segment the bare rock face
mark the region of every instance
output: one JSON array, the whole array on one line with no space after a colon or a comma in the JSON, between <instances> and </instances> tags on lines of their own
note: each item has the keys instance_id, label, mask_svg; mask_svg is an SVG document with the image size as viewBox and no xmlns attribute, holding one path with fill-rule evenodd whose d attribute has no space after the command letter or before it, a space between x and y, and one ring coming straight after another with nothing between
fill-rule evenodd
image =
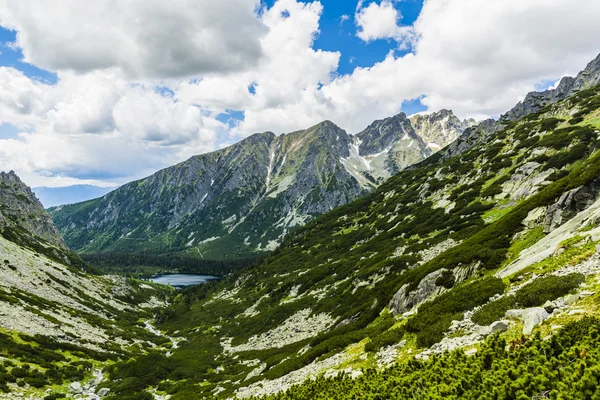
<instances>
[{"instance_id":1,"label":"bare rock face","mask_svg":"<svg viewBox=\"0 0 600 400\"><path fill-rule=\"evenodd\" d=\"M434 296L438 295L448 289L441 286L437 286L436 283L437 279L443 274L446 269L440 269L429 274L423 278L416 289L412 291L409 291L409 284L403 285L396 293L390 302L389 307L392 312L396 315L408 312L420 304Z\"/></svg>"},{"instance_id":2,"label":"bare rock face","mask_svg":"<svg viewBox=\"0 0 600 400\"><path fill-rule=\"evenodd\" d=\"M462 121L449 110L443 109L434 113L424 115L418 114L409 118L417 134L424 140L431 151L436 152L445 147L454 141L468 128L475 125L475 120L471 119Z\"/></svg>"},{"instance_id":3,"label":"bare rock face","mask_svg":"<svg viewBox=\"0 0 600 400\"><path fill-rule=\"evenodd\" d=\"M30 188L23 183L13 170L7 173L0 172L0 233L8 239L14 240L18 237L27 240L35 241L40 239L52 245L62 248L67 248L59 231L55 226L50 217L46 212L40 202L33 193Z\"/></svg>"},{"instance_id":4,"label":"bare rock face","mask_svg":"<svg viewBox=\"0 0 600 400\"><path fill-rule=\"evenodd\" d=\"M544 224L544 232L549 233L565 222L572 218L580 212L591 206L597 199L600 192L600 179L596 179L587 185L576 188L562 194L556 203L547 208Z\"/></svg>"}]
</instances>

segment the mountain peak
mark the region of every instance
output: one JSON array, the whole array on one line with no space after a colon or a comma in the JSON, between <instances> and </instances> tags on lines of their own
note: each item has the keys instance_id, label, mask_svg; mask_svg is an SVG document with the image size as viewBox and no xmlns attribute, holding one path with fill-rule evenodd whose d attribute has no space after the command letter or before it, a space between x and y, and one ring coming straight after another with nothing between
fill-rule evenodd
<instances>
[{"instance_id":1,"label":"mountain peak","mask_svg":"<svg viewBox=\"0 0 600 400\"><path fill-rule=\"evenodd\" d=\"M0 230L5 238L10 237L16 240L17 236L22 236L21 232L27 232L27 237L21 237L20 240L24 240L28 242L37 241L36 237L64 249L66 246L59 231L54 225L52 221L35 195L28 186L24 184L15 172L11 170L8 173L0 172L0 203L3 207L0 211Z\"/></svg>"},{"instance_id":2,"label":"mountain peak","mask_svg":"<svg viewBox=\"0 0 600 400\"><path fill-rule=\"evenodd\" d=\"M600 83L600 53L595 59L588 63L585 69L578 73L576 77L563 77L555 89L550 89L540 92L531 92L527 94L524 100L520 102L512 109L500 117L501 120L515 121L527 115L538 111L545 106L559 101L567 97L580 90L587 89Z\"/></svg>"}]
</instances>

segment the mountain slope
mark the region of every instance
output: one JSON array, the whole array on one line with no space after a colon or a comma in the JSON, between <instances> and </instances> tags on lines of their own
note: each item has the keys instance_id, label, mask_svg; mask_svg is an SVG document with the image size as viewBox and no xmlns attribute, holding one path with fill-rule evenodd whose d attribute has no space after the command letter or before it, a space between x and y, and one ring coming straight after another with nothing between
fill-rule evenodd
<instances>
[{"instance_id":1,"label":"mountain slope","mask_svg":"<svg viewBox=\"0 0 600 400\"><path fill-rule=\"evenodd\" d=\"M26 234L30 238L39 238L51 244L62 248L66 247L60 233L53 223L50 217L44 210L42 205L33 193L19 178L12 170L8 173L0 172L0 231L6 236L10 231L16 234Z\"/></svg>"},{"instance_id":2,"label":"mountain slope","mask_svg":"<svg viewBox=\"0 0 600 400\"><path fill-rule=\"evenodd\" d=\"M256 134L223 150L197 156L142 180L125 185L99 199L50 209L50 213L71 247L82 252L102 252L113 251L128 252L177 253L208 258L237 258L276 248L287 233L317 216L366 194L391 175L433 153L419 137L404 114L382 121L378 121L354 138L328 120L306 130L276 136L271 132ZM418 119L430 136L437 130L447 139L459 133L463 125L454 122L447 124L447 120L459 121L447 110L442 117L435 114Z\"/></svg>"},{"instance_id":3,"label":"mountain slope","mask_svg":"<svg viewBox=\"0 0 600 400\"><path fill-rule=\"evenodd\" d=\"M176 399L215 395L244 397L279 392L312 376L344 372L361 375L360 368L377 368L398 360L412 367L436 354L455 349L486 350L480 342L492 332L502 333L507 340L535 334L549 335L553 325L562 325L587 314L598 315L600 218L600 86L578 92L517 121L504 121L486 132L487 141L478 141L453 155L438 153L417 166L395 175L370 195L322 215L289 236L280 248L261 264L216 287L183 293L187 302L173 305L172 316L160 326L170 332L180 332L189 339L168 361L191 365L190 354L201 355L207 372L177 377L179 383L160 385ZM537 395L532 385L523 394L529 397ZM513 343L517 350L529 339L525 338Z\"/></svg>"},{"instance_id":4,"label":"mountain slope","mask_svg":"<svg viewBox=\"0 0 600 400\"><path fill-rule=\"evenodd\" d=\"M81 260L70 254L49 217L31 192L14 173L0 173L0 204L2 227L0 240L0 398L45 398L55 391L65 393L70 386L74 394L85 393L95 399L98 387L106 378L102 372L104 366L120 359L126 359L146 353L149 347L160 348L170 340L150 333L139 320L152 318L154 309L163 306L169 290L118 277L100 277L83 272ZM79 382L89 381L83 388Z\"/></svg>"}]
</instances>

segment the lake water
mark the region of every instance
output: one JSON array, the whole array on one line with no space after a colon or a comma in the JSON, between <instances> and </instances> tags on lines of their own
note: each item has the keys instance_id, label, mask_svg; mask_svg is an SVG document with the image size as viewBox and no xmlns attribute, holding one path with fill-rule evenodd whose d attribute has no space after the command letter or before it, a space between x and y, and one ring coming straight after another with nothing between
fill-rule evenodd
<instances>
[{"instance_id":1,"label":"lake water","mask_svg":"<svg viewBox=\"0 0 600 400\"><path fill-rule=\"evenodd\" d=\"M193 274L164 274L162 275L156 275L151 277L150 281L157 283L170 285L179 288L201 284L205 283L211 280L218 280L222 278L218 276L207 275Z\"/></svg>"}]
</instances>

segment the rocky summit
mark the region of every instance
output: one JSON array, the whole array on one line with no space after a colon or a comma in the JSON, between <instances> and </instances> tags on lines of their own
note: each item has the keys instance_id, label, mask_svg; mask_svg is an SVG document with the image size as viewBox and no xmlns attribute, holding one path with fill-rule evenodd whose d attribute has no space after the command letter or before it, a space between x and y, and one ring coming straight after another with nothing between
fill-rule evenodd
<instances>
[{"instance_id":1,"label":"rocky summit","mask_svg":"<svg viewBox=\"0 0 600 400\"><path fill-rule=\"evenodd\" d=\"M238 258L274 250L288 233L323 213L350 202L371 191L392 175L413 164L423 160L458 137L473 121L459 121L450 111L443 111L410 119L403 114L374 123L354 137L328 120L308 129L278 136L270 132L256 134L230 147L211 153L200 155L141 180L126 185L96 200L53 208L48 210L71 248L85 252L129 252L176 253L203 258Z\"/></svg>"}]
</instances>

